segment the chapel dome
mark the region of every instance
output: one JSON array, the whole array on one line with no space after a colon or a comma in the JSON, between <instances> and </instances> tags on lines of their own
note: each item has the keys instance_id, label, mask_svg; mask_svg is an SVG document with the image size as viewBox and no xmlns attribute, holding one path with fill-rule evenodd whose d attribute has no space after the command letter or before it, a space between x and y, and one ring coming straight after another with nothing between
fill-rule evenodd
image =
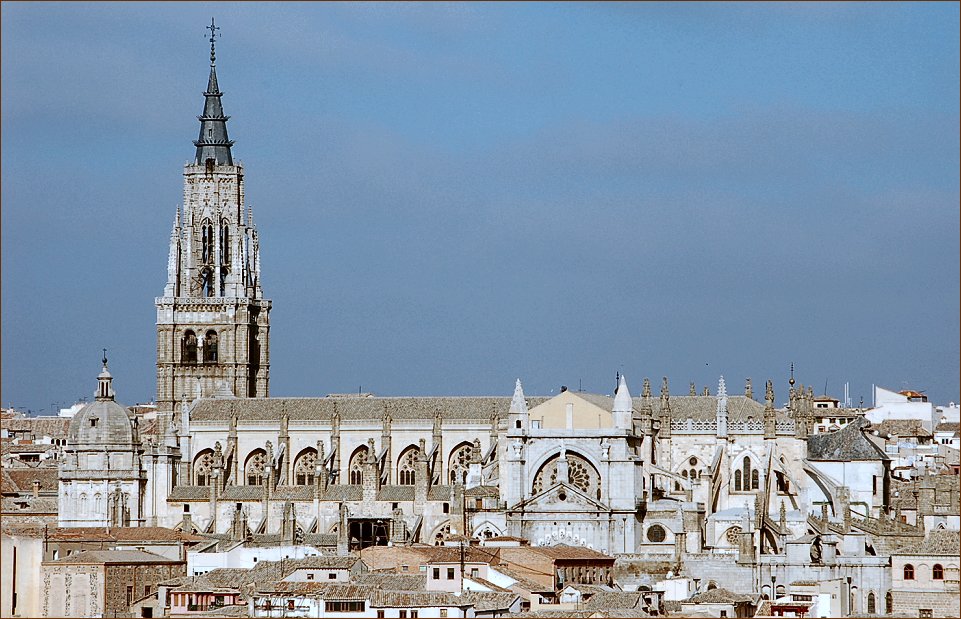
<instances>
[{"instance_id":1,"label":"chapel dome","mask_svg":"<svg viewBox=\"0 0 961 619\"><path fill-rule=\"evenodd\" d=\"M112 386L112 377L107 368L105 357L103 367L98 379L98 388L94 401L83 407L72 419L68 429L68 445L73 447L96 446L100 448L107 446L129 446L133 444L134 436L132 423L126 408L115 401Z\"/></svg>"}]
</instances>

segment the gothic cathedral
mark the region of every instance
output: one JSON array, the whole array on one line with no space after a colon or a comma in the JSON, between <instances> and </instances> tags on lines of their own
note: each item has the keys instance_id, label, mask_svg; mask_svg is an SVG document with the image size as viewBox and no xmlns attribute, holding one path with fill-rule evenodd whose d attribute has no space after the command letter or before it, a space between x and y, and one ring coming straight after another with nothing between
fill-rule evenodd
<instances>
[{"instance_id":1,"label":"gothic cathedral","mask_svg":"<svg viewBox=\"0 0 961 619\"><path fill-rule=\"evenodd\" d=\"M157 298L157 402L159 411L174 411L177 403L216 393L245 397L265 397L269 395L269 313L272 301L265 299L261 288L259 242L250 207L245 208L243 164L233 160L227 130L216 73L214 48L212 35L210 71L203 112L199 119L201 127L194 160L184 165L183 207L177 210L170 239L166 286L162 297Z\"/></svg>"}]
</instances>

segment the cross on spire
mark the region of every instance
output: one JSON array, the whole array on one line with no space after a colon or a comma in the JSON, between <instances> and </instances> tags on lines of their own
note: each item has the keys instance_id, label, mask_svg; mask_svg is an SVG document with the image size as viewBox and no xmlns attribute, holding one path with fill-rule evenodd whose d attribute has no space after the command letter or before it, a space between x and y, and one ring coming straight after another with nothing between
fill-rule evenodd
<instances>
[{"instance_id":1,"label":"cross on spire","mask_svg":"<svg viewBox=\"0 0 961 619\"><path fill-rule=\"evenodd\" d=\"M210 57L212 67L215 63L215 40L217 35L216 32L220 30L220 27L215 26L214 18L212 17L210 25L204 28L210 30L210 36L209 40L211 45L211 53Z\"/></svg>"}]
</instances>

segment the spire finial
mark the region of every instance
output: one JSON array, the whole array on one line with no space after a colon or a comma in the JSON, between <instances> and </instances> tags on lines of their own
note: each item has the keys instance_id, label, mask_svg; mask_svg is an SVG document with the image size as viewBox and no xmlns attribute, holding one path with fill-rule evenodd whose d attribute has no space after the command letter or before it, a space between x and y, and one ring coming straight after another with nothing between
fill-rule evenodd
<instances>
[{"instance_id":1,"label":"spire finial","mask_svg":"<svg viewBox=\"0 0 961 619\"><path fill-rule=\"evenodd\" d=\"M795 363L791 362L790 369L790 378L789 383L792 387L795 383L794 372L794 364Z\"/></svg>"},{"instance_id":2,"label":"spire finial","mask_svg":"<svg viewBox=\"0 0 961 619\"><path fill-rule=\"evenodd\" d=\"M211 45L211 51L210 56L211 62L211 66L215 66L215 47L216 31L221 29L215 25L214 18L212 17L210 26L204 28L210 30L210 36L209 40Z\"/></svg>"},{"instance_id":3,"label":"spire finial","mask_svg":"<svg viewBox=\"0 0 961 619\"><path fill-rule=\"evenodd\" d=\"M102 352L103 352L102 363L103 367L106 368L107 366L107 349L103 347Z\"/></svg>"}]
</instances>

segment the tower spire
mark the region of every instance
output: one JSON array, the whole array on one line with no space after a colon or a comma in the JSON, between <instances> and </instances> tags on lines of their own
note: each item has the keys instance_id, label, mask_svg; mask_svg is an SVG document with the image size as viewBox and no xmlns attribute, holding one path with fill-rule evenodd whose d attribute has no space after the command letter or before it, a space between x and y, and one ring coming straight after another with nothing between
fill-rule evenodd
<instances>
[{"instance_id":1,"label":"tower spire","mask_svg":"<svg viewBox=\"0 0 961 619\"><path fill-rule=\"evenodd\" d=\"M206 164L211 159L215 165L233 165L231 151L232 141L228 138L226 123L229 118L224 115L221 101L222 93L219 89L216 72L215 62L216 58L215 49L215 42L219 28L215 25L213 17L210 26L205 27L210 30L210 70L207 88L204 93L205 101L203 113L198 118L201 123L200 137L193 143L197 148L195 160L196 164Z\"/></svg>"}]
</instances>

